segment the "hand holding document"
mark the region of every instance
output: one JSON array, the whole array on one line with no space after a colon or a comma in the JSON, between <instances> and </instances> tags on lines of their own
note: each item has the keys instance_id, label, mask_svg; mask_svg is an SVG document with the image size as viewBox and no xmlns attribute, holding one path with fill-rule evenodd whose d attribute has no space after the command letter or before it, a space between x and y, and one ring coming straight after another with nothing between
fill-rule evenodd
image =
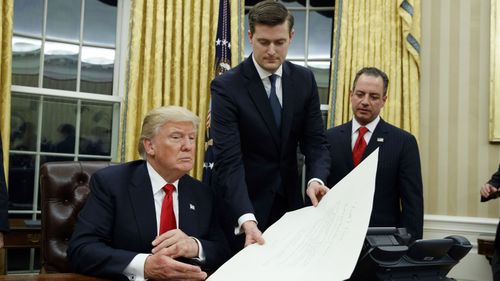
<instances>
[{"instance_id":1,"label":"hand holding document","mask_svg":"<svg viewBox=\"0 0 500 281\"><path fill-rule=\"evenodd\" d=\"M317 207L306 207L286 214L264 232L263 236L266 242L264 245L253 244L243 249L207 279L211 281L221 281L236 280L240 281L303 280L327 281L348 279L354 270L368 227L372 208L378 159L378 148L324 196Z\"/></svg>"}]
</instances>

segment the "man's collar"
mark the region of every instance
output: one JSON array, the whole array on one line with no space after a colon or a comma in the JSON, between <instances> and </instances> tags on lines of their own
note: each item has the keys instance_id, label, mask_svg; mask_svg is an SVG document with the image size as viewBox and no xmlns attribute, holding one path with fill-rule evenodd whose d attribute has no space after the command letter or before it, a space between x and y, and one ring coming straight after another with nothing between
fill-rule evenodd
<instances>
[{"instance_id":1,"label":"man's collar","mask_svg":"<svg viewBox=\"0 0 500 281\"><path fill-rule=\"evenodd\" d=\"M368 128L369 132L373 133L380 120L381 119L379 115L376 118L366 125L364 127ZM352 130L351 134L354 134L361 126L355 118L353 116L352 121Z\"/></svg>"},{"instance_id":2,"label":"man's collar","mask_svg":"<svg viewBox=\"0 0 500 281\"><path fill-rule=\"evenodd\" d=\"M150 163L146 161L147 166L147 170L150 178L153 190L153 194L154 194L164 187L167 182L153 167ZM178 186L179 180L174 181L176 182L170 183L175 186L176 190L178 190Z\"/></svg>"},{"instance_id":3,"label":"man's collar","mask_svg":"<svg viewBox=\"0 0 500 281\"><path fill-rule=\"evenodd\" d=\"M252 56L252 60L261 80L268 77L273 74L275 74L279 76L280 77L282 77L283 67L283 65L279 65L281 66L273 73L271 73L261 67L256 61L252 53L251 58Z\"/></svg>"}]
</instances>

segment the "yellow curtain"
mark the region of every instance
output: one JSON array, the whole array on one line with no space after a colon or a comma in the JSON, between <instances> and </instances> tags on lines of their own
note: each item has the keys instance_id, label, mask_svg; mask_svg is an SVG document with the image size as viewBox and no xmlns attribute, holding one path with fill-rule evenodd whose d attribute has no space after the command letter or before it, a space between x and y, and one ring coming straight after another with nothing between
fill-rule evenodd
<instances>
[{"instance_id":1,"label":"yellow curtain","mask_svg":"<svg viewBox=\"0 0 500 281\"><path fill-rule=\"evenodd\" d=\"M215 52L215 41L217 25L219 0L180 0L174 1L152 0L132 1L131 14L131 25L129 61L127 91L122 108L120 143L120 161L127 161L138 159L137 146L143 118L147 112L154 108L165 105L176 105L185 107L197 114L204 121L206 117L210 98L210 83L214 76ZM190 173L200 179L203 171L204 140L205 127L202 120L198 133L195 169ZM238 18L240 6L237 0L231 0L231 23L232 33L238 31L238 25L234 18ZM232 54L238 54L238 44L232 43Z\"/></svg>"},{"instance_id":2,"label":"yellow curtain","mask_svg":"<svg viewBox=\"0 0 500 281\"><path fill-rule=\"evenodd\" d=\"M247 36L247 33L244 28L245 6L245 0L230 0L231 10L231 47L232 45L231 54L231 66L233 67L237 65L244 60L244 36Z\"/></svg>"},{"instance_id":3,"label":"yellow curtain","mask_svg":"<svg viewBox=\"0 0 500 281\"><path fill-rule=\"evenodd\" d=\"M1 18L0 31L0 36L2 41L0 49L0 59L1 57L0 66L0 130L2 139L4 166L7 178L8 174L8 170L10 133L11 91L10 92L11 82L12 54L12 37L13 15L13 0L1 0L0 11Z\"/></svg>"},{"instance_id":4,"label":"yellow curtain","mask_svg":"<svg viewBox=\"0 0 500 281\"><path fill-rule=\"evenodd\" d=\"M395 1L381 0L360 1L350 0L338 0L336 4L335 25L333 44L331 86L330 92L332 93L328 123L330 127L344 123L352 118L352 112L349 99L349 91L352 87L352 82L357 71L366 66L375 66L387 73L389 80L388 99L381 113L382 118L391 123L412 133L418 138L419 128L419 116L420 44L420 0L399 0Z\"/></svg>"}]
</instances>

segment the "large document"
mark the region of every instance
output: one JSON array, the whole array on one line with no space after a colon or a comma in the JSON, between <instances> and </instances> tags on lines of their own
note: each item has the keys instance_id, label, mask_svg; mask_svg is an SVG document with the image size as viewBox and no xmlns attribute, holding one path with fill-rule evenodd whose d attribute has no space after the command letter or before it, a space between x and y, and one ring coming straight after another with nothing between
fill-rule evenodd
<instances>
[{"instance_id":1,"label":"large document","mask_svg":"<svg viewBox=\"0 0 500 281\"><path fill-rule=\"evenodd\" d=\"M264 245L253 244L243 249L208 278L211 281L271 281L279 280L296 281L312 280L319 281L324 280L332 281L349 279L354 269L363 244L368 227L372 208L378 159L378 148L336 185L323 197L317 207L306 207L286 214L266 230L263 236L266 241Z\"/></svg>"}]
</instances>

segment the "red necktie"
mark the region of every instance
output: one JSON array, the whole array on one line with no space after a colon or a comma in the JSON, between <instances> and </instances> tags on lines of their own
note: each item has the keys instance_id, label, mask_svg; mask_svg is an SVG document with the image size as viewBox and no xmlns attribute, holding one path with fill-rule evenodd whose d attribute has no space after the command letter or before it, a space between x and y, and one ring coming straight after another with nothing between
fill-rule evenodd
<instances>
[{"instance_id":1,"label":"red necktie","mask_svg":"<svg viewBox=\"0 0 500 281\"><path fill-rule=\"evenodd\" d=\"M165 195L162 204L160 220L160 230L159 234L162 234L168 231L176 228L176 220L173 209L173 202L172 198L175 187L173 184L166 184L163 188Z\"/></svg>"},{"instance_id":2,"label":"red necktie","mask_svg":"<svg viewBox=\"0 0 500 281\"><path fill-rule=\"evenodd\" d=\"M369 130L365 127L360 127L358 130L358 136L356 141L352 152L353 161L355 168L361 161L361 159L363 155L367 145L365 140L364 137L365 133Z\"/></svg>"}]
</instances>

